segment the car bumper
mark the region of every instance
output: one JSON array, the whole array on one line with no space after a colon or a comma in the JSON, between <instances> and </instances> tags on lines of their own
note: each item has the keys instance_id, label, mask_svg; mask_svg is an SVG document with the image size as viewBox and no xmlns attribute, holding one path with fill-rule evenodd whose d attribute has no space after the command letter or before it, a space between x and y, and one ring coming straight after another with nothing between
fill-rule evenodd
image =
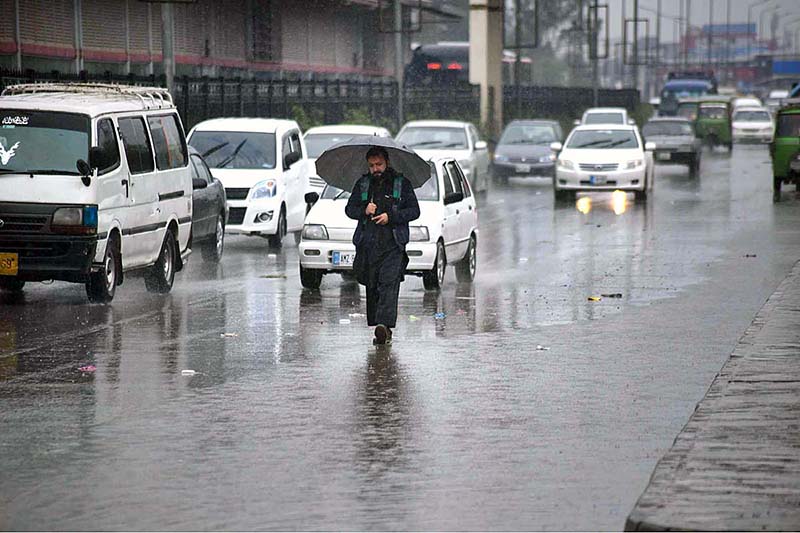
<instances>
[{"instance_id":1,"label":"car bumper","mask_svg":"<svg viewBox=\"0 0 800 533\"><path fill-rule=\"evenodd\" d=\"M578 170L569 170L557 169L555 182L557 190L628 190L633 191L645 189L645 168L631 170L608 172L593 172Z\"/></svg>"},{"instance_id":2,"label":"car bumper","mask_svg":"<svg viewBox=\"0 0 800 533\"><path fill-rule=\"evenodd\" d=\"M773 133L752 133L738 132L734 131L732 135L733 142L740 143L746 143L765 144L773 142Z\"/></svg>"},{"instance_id":3,"label":"car bumper","mask_svg":"<svg viewBox=\"0 0 800 533\"><path fill-rule=\"evenodd\" d=\"M693 151L667 150L656 150L653 155L654 162L657 164L689 164L697 158L697 153Z\"/></svg>"},{"instance_id":4,"label":"car bumper","mask_svg":"<svg viewBox=\"0 0 800 533\"><path fill-rule=\"evenodd\" d=\"M491 168L493 175L500 177L518 177L528 176L532 177L537 176L553 177L555 172L555 163L551 162L543 163L529 163L493 162Z\"/></svg>"},{"instance_id":5,"label":"car bumper","mask_svg":"<svg viewBox=\"0 0 800 533\"><path fill-rule=\"evenodd\" d=\"M41 235L0 233L0 253L18 253L18 273L13 277L25 281L59 280L63 281L80 282L86 281L91 270L98 241L97 236L68 236L48 234Z\"/></svg>"},{"instance_id":6,"label":"car bumper","mask_svg":"<svg viewBox=\"0 0 800 533\"><path fill-rule=\"evenodd\" d=\"M355 253L355 247L352 243L343 241L302 240L299 247L300 264L302 268L314 270L323 270L327 272L344 272L352 270L352 266L333 265L333 252L348 253ZM435 242L411 242L406 247L406 252L409 257L409 264L406 270L410 272L419 272L431 270L435 263L437 247Z\"/></svg>"},{"instance_id":7,"label":"car bumper","mask_svg":"<svg viewBox=\"0 0 800 533\"><path fill-rule=\"evenodd\" d=\"M227 233L253 235L257 234L272 235L277 234L278 223L281 203L279 199L270 199L266 201L228 201L229 212L228 217L228 223L225 229Z\"/></svg>"}]
</instances>

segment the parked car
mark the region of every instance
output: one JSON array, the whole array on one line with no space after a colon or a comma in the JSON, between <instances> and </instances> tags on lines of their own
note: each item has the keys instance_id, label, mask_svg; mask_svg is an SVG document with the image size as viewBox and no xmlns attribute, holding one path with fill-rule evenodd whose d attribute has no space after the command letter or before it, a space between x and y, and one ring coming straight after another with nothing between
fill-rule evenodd
<instances>
[{"instance_id":1,"label":"parked car","mask_svg":"<svg viewBox=\"0 0 800 533\"><path fill-rule=\"evenodd\" d=\"M0 98L0 114L3 125L0 135L0 171L3 175L0 195L0 290L21 291L27 281L57 280L84 283L90 302L110 302L128 270L144 270L147 290L163 294L171 290L176 272L181 270L188 255L192 209L192 182L186 143L180 117L166 89L84 84L32 84L7 87Z\"/></svg>"},{"instance_id":2,"label":"parked car","mask_svg":"<svg viewBox=\"0 0 800 533\"><path fill-rule=\"evenodd\" d=\"M410 228L410 241L406 248L410 260L406 273L422 277L425 289L438 290L444 282L447 265L454 264L458 282L473 282L477 265L478 218L475 200L470 186L456 159L445 157L431 161L431 178L421 187L415 190L420 206L421 215ZM301 284L306 288L315 289L319 287L325 274L336 273L346 274L352 271L355 249L352 240L357 222L346 217L344 209L350 193L327 185L321 196L309 192L309 202L314 204L307 217L299 247Z\"/></svg>"},{"instance_id":3,"label":"parked car","mask_svg":"<svg viewBox=\"0 0 800 533\"><path fill-rule=\"evenodd\" d=\"M555 164L555 156L550 149L550 143L562 140L560 125L554 121L524 120L514 120L505 128L495 149L491 168L493 177L497 179L507 179L513 176L544 176L552 178L554 174Z\"/></svg>"},{"instance_id":4,"label":"parked car","mask_svg":"<svg viewBox=\"0 0 800 533\"><path fill-rule=\"evenodd\" d=\"M732 111L730 101L721 96L713 100L704 100L699 103L698 108L698 114L695 123L696 134L706 144L711 148L721 145L727 147L729 151L732 149L731 115Z\"/></svg>"},{"instance_id":5,"label":"parked car","mask_svg":"<svg viewBox=\"0 0 800 533\"><path fill-rule=\"evenodd\" d=\"M787 100L784 107L780 109L776 118L775 138L770 145L773 173L773 184L774 198L779 201L782 183L794 183L796 187L800 187L800 98Z\"/></svg>"},{"instance_id":6,"label":"parked car","mask_svg":"<svg viewBox=\"0 0 800 533\"><path fill-rule=\"evenodd\" d=\"M450 156L455 157L467 178L473 191L480 192L488 189L489 166L489 156L487 143L481 140L477 129L471 123L452 121L432 120L430 121L414 121L406 123L399 132L396 139L414 150L425 160L431 160Z\"/></svg>"},{"instance_id":7,"label":"parked car","mask_svg":"<svg viewBox=\"0 0 800 533\"><path fill-rule=\"evenodd\" d=\"M563 145L559 143L553 143L550 148L558 154L554 184L555 197L557 201L572 199L577 191L606 191L621 190L634 192L637 200L644 200L652 189L654 177L652 155L657 146L653 143L643 144L637 126L621 125L584 125L576 127L570 134Z\"/></svg>"},{"instance_id":8,"label":"parked car","mask_svg":"<svg viewBox=\"0 0 800 533\"><path fill-rule=\"evenodd\" d=\"M769 93L767 98L764 103L767 108L774 116L777 112L782 106L784 101L789 97L789 90L773 90L769 92Z\"/></svg>"},{"instance_id":9,"label":"parked car","mask_svg":"<svg viewBox=\"0 0 800 533\"><path fill-rule=\"evenodd\" d=\"M657 148L654 152L654 163L671 164L679 164L688 166L690 177L695 177L699 172L702 150L702 144L695 134L692 123L687 119L675 116L676 117L654 117L645 124L641 133L646 144L653 141Z\"/></svg>"},{"instance_id":10,"label":"parked car","mask_svg":"<svg viewBox=\"0 0 800 533\"><path fill-rule=\"evenodd\" d=\"M268 237L270 246L279 248L286 233L295 232L298 241L306 210L304 196L307 190L309 170L305 147L299 127L295 121L257 118L219 118L198 123L190 132L189 142L203 157L215 176L224 184L229 210L229 219L225 230L230 233Z\"/></svg>"},{"instance_id":11,"label":"parked car","mask_svg":"<svg viewBox=\"0 0 800 533\"><path fill-rule=\"evenodd\" d=\"M224 234L229 212L224 188L219 180L213 177L205 162L197 151L190 146L189 150L192 174L193 192L193 207L191 233L192 238L191 243L193 247L199 247L204 260L217 263L221 260L224 248Z\"/></svg>"},{"instance_id":12,"label":"parked car","mask_svg":"<svg viewBox=\"0 0 800 533\"><path fill-rule=\"evenodd\" d=\"M310 174L309 179L309 188L307 192L314 192L321 193L326 183L317 175L315 164L317 158L326 150L332 146L356 136L365 135L373 135L381 137L391 137L390 133L386 128L366 125L352 125L342 124L315 127L306 131L304 139L308 154Z\"/></svg>"},{"instance_id":13,"label":"parked car","mask_svg":"<svg viewBox=\"0 0 800 533\"><path fill-rule=\"evenodd\" d=\"M634 124L633 120L629 118L628 111L624 108L599 107L597 108L590 108L585 111L580 121L575 121L575 125L610 124Z\"/></svg>"},{"instance_id":14,"label":"parked car","mask_svg":"<svg viewBox=\"0 0 800 533\"><path fill-rule=\"evenodd\" d=\"M754 142L759 143L768 143L772 142L774 131L774 124L773 117L766 108L760 107L746 107L742 106L735 109L733 112L731 125L732 129L732 140L736 143Z\"/></svg>"}]
</instances>

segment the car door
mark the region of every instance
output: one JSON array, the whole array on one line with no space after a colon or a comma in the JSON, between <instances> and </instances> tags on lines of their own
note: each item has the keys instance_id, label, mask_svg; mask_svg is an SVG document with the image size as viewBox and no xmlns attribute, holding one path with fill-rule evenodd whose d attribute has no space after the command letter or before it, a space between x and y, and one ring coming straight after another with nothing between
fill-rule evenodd
<instances>
[{"instance_id":1,"label":"car door","mask_svg":"<svg viewBox=\"0 0 800 533\"><path fill-rule=\"evenodd\" d=\"M292 165L291 170L292 187L287 190L287 226L290 231L298 231L302 229L303 224L306 211L306 205L304 197L307 187L307 161L300 136L299 131L293 130L290 135L292 153L298 154L300 159Z\"/></svg>"},{"instance_id":2,"label":"car door","mask_svg":"<svg viewBox=\"0 0 800 533\"><path fill-rule=\"evenodd\" d=\"M458 202L444 205L444 216L442 228L442 234L445 245L446 256L449 262L455 261L459 258L457 246L457 241L459 237L459 225L458 214L459 216ZM450 175L447 162L442 165L443 195L443 201L451 193L455 191L452 178Z\"/></svg>"},{"instance_id":3,"label":"car door","mask_svg":"<svg viewBox=\"0 0 800 533\"><path fill-rule=\"evenodd\" d=\"M193 180L200 180L205 183L205 187L197 188L193 188L192 236L194 242L201 241L209 235L213 233L216 213L213 210L213 200L212 195L214 191L209 188L209 183L207 178L204 174L199 156L193 154L190 156L192 177Z\"/></svg>"},{"instance_id":4,"label":"car door","mask_svg":"<svg viewBox=\"0 0 800 533\"><path fill-rule=\"evenodd\" d=\"M456 162L455 167L458 173L464 193L464 199L461 204L460 211L460 231L461 235L467 238L472 234L473 230L477 228L477 209L475 199L467 179L459 165Z\"/></svg>"},{"instance_id":5,"label":"car door","mask_svg":"<svg viewBox=\"0 0 800 533\"><path fill-rule=\"evenodd\" d=\"M467 215L467 204L464 190L458 165L453 159L445 163L445 169L452 183L454 192L462 194L462 200L454 203L447 207L454 208L454 215L455 222L452 232L451 250L448 254L448 261L453 262L460 260L466 252L469 234L465 230Z\"/></svg>"}]
</instances>

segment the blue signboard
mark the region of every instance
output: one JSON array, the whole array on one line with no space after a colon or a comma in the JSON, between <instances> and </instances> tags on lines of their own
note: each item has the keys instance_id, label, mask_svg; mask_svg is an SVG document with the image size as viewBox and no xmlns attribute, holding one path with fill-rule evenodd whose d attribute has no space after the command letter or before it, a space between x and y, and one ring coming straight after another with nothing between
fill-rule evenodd
<instances>
[{"instance_id":1,"label":"blue signboard","mask_svg":"<svg viewBox=\"0 0 800 533\"><path fill-rule=\"evenodd\" d=\"M774 75L800 75L800 60L773 60L773 66L772 70Z\"/></svg>"},{"instance_id":2,"label":"blue signboard","mask_svg":"<svg viewBox=\"0 0 800 533\"><path fill-rule=\"evenodd\" d=\"M745 23L737 23L735 24L723 24L703 25L702 32L707 35L710 27L711 35L725 35L729 34L734 35L756 34L756 24L754 23L749 24Z\"/></svg>"}]
</instances>

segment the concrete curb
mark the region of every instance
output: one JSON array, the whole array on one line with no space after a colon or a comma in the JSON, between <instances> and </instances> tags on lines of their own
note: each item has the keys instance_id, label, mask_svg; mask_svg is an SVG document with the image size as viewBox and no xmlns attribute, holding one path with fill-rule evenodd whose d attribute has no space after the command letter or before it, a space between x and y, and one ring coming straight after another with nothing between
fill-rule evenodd
<instances>
[{"instance_id":1,"label":"concrete curb","mask_svg":"<svg viewBox=\"0 0 800 533\"><path fill-rule=\"evenodd\" d=\"M796 263L790 274L770 297L740 339L730 358L715 378L705 396L666 454L658 463L645 490L629 515L625 525L625 531L736 530L800 530L800 263Z\"/></svg>"}]
</instances>

